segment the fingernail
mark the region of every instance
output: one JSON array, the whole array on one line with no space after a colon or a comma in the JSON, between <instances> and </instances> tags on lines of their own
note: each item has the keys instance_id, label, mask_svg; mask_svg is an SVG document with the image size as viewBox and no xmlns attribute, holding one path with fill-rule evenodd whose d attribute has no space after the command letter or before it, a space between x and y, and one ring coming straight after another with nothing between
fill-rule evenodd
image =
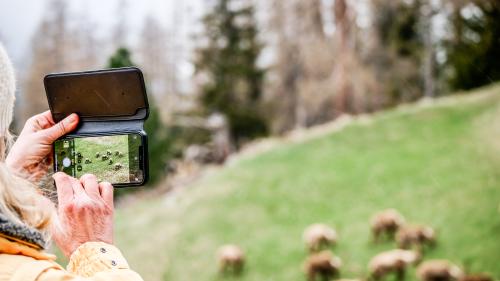
<instances>
[{"instance_id":1,"label":"fingernail","mask_svg":"<svg viewBox=\"0 0 500 281\"><path fill-rule=\"evenodd\" d=\"M77 121L77 115L73 113L74 114L69 115L66 119L65 121L68 125L73 123Z\"/></svg>"},{"instance_id":2,"label":"fingernail","mask_svg":"<svg viewBox=\"0 0 500 281\"><path fill-rule=\"evenodd\" d=\"M54 173L52 176L53 179L55 180L61 176L61 174L60 176L61 172L57 172L58 173Z\"/></svg>"}]
</instances>

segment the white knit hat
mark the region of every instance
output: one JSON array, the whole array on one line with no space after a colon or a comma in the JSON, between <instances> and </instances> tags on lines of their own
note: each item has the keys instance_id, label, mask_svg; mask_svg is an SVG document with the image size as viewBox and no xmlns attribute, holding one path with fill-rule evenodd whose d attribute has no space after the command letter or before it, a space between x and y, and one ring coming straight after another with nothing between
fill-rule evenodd
<instances>
[{"instance_id":1,"label":"white knit hat","mask_svg":"<svg viewBox=\"0 0 500 281\"><path fill-rule=\"evenodd\" d=\"M16 88L14 71L10 60L6 52L1 43L0 44L0 137L4 137L6 136L13 117L13 110L15 98L15 92Z\"/></svg>"}]
</instances>

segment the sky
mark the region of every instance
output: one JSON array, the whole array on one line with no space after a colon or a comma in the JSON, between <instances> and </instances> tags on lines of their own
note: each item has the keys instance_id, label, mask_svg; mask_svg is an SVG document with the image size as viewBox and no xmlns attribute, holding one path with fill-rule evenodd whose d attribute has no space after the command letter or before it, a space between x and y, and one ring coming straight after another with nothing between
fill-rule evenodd
<instances>
[{"instance_id":1,"label":"sky","mask_svg":"<svg viewBox=\"0 0 500 281\"><path fill-rule=\"evenodd\" d=\"M77 14L85 13L89 18L98 28L96 34L101 35L106 32L110 32L111 29L118 20L116 16L118 4L126 2L126 6L127 26L130 30L130 34L137 34L144 18L150 14L156 17L166 27L171 27L176 24L179 20L186 20L179 17L178 13L185 14L185 12L192 14L198 12L204 1L194 0L179 1L173 0L143 0L139 1L109 0L74 0L70 2L70 13ZM43 15L46 6L50 0L0 0L0 39L4 44L13 60L16 67L23 68L23 65L27 63L28 59L30 40L35 30Z\"/></svg>"},{"instance_id":2,"label":"sky","mask_svg":"<svg viewBox=\"0 0 500 281\"><path fill-rule=\"evenodd\" d=\"M199 29L201 24L199 20L203 14L207 0L143 0L139 1L127 0L68 0L69 17L76 17L84 15L95 29L91 32L99 39L109 39L116 25L120 21L119 6L126 7L121 9L125 15L126 20L127 42L132 48L138 45L137 42L144 20L148 16L153 16L168 30L175 30L176 44L178 50L176 67L177 77L182 91L190 91L189 82L194 70L191 53L193 47L192 34ZM5 46L13 62L18 77L22 77L30 66L31 40L51 0L0 0L0 40Z\"/></svg>"}]
</instances>

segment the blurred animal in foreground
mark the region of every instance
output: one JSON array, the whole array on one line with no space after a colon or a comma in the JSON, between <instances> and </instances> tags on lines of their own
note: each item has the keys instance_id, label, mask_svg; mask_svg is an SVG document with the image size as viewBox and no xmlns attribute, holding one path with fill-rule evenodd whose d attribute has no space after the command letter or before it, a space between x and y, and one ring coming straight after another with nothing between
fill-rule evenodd
<instances>
[{"instance_id":1,"label":"blurred animal in foreground","mask_svg":"<svg viewBox=\"0 0 500 281\"><path fill-rule=\"evenodd\" d=\"M422 263L417 269L416 275L419 280L424 281L456 281L462 279L464 276L463 271L457 266L447 260L429 260Z\"/></svg>"},{"instance_id":2,"label":"blurred animal in foreground","mask_svg":"<svg viewBox=\"0 0 500 281\"><path fill-rule=\"evenodd\" d=\"M324 251L310 255L306 260L304 266L304 271L306 272L308 281L314 281L318 280L326 281L334 279L339 277L340 273L341 262L340 258L335 256L329 251Z\"/></svg>"},{"instance_id":3,"label":"blurred animal in foreground","mask_svg":"<svg viewBox=\"0 0 500 281\"><path fill-rule=\"evenodd\" d=\"M460 281L494 281L494 279L490 276L486 274L482 273L477 273L479 274L467 274L460 279Z\"/></svg>"},{"instance_id":4,"label":"blurred animal in foreground","mask_svg":"<svg viewBox=\"0 0 500 281\"><path fill-rule=\"evenodd\" d=\"M396 273L397 277L397 280L404 280L405 276L406 269L409 265L416 264L420 259L420 254L414 251L398 249L392 250L380 253L372 258L369 263L368 267L370 276L373 280L379 280L391 273Z\"/></svg>"},{"instance_id":5,"label":"blurred animal in foreground","mask_svg":"<svg viewBox=\"0 0 500 281\"><path fill-rule=\"evenodd\" d=\"M219 269L219 273L224 274L228 274L237 275L241 274L244 268L245 260L245 256L243 251L239 246L228 244L230 245L222 245L217 252L217 256Z\"/></svg>"},{"instance_id":6,"label":"blurred animal in foreground","mask_svg":"<svg viewBox=\"0 0 500 281\"><path fill-rule=\"evenodd\" d=\"M420 252L422 252L425 246L431 247L435 246L436 240L436 235L434 229L428 226L423 226L415 225L411 226L407 225L400 228L396 234L396 241L399 248L405 249L414 248Z\"/></svg>"},{"instance_id":7,"label":"blurred animal in foreground","mask_svg":"<svg viewBox=\"0 0 500 281\"><path fill-rule=\"evenodd\" d=\"M373 236L375 243L379 241L382 235L384 235L390 239L393 239L395 234L401 226L405 225L405 219L397 210L393 209L387 209L376 214L372 217L370 223Z\"/></svg>"},{"instance_id":8,"label":"blurred animal in foreground","mask_svg":"<svg viewBox=\"0 0 500 281\"><path fill-rule=\"evenodd\" d=\"M306 228L303 234L303 240L306 245L307 249L311 252L316 252L329 247L335 245L337 241L337 234L335 230L326 225L317 223L319 224L313 224Z\"/></svg>"}]
</instances>

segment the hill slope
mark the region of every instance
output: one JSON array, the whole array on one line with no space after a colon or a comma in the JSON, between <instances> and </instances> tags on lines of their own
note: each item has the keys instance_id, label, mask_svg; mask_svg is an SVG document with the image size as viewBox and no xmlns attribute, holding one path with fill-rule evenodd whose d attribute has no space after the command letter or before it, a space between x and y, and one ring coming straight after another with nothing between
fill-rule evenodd
<instances>
[{"instance_id":1,"label":"hill slope","mask_svg":"<svg viewBox=\"0 0 500 281\"><path fill-rule=\"evenodd\" d=\"M342 276L348 278L365 276L367 261L376 253L394 247L390 243L375 245L371 244L368 220L375 211L390 207L398 208L410 222L430 224L436 228L439 236L437 248L426 257L446 258L463 265L472 271L487 271L500 278L500 215L497 210L500 196L500 86L493 86L473 95L448 98L430 106L410 106L376 115L370 124L354 123L339 132L301 143L282 145L266 153L244 159L233 165L209 174L193 186L167 199L160 198L151 202L143 202L120 210L117 215L117 241L134 269L138 270L146 280L218 280L215 253L218 246L229 242L238 243L246 250L248 258L247 270L240 280L305 280L301 265L306 255L301 238L303 229L313 222L325 222L335 227L340 235L339 244L332 250L344 260ZM408 280L414 280L414 274L410 271Z\"/></svg>"}]
</instances>

